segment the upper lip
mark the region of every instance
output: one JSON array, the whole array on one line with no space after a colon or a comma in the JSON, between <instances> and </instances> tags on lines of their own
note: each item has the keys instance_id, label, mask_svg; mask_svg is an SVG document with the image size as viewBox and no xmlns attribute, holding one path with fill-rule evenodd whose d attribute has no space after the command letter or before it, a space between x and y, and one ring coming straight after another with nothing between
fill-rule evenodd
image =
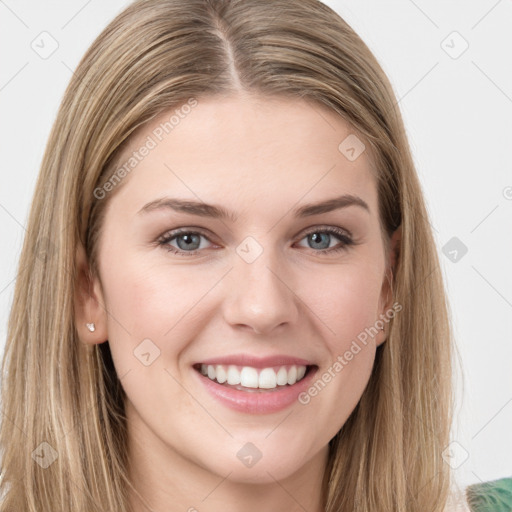
<instances>
[{"instance_id":1,"label":"upper lip","mask_svg":"<svg viewBox=\"0 0 512 512\"><path fill-rule=\"evenodd\" d=\"M257 368L264 368L283 365L298 365L309 366L315 364L310 361L300 358L283 355L278 355L262 357L253 356L248 354L231 354L233 355L222 356L200 361L195 364L216 365L230 365L247 366Z\"/></svg>"}]
</instances>

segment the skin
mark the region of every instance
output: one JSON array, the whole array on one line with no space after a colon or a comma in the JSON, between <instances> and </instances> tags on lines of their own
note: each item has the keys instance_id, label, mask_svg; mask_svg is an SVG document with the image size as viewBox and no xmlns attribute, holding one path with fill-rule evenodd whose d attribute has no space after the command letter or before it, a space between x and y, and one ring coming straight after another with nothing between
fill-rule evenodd
<instances>
[{"instance_id":1,"label":"skin","mask_svg":"<svg viewBox=\"0 0 512 512\"><path fill-rule=\"evenodd\" d=\"M378 197L368 149L351 162L337 148L353 130L337 114L307 101L240 94L222 98L198 98L198 105L136 166L110 198L99 244L99 276L81 281L76 320L82 343L109 343L117 373L127 395L130 473L139 492L149 501L152 511L198 511L322 510L320 488L327 458L329 440L337 433L357 404L371 375L376 347L385 341L387 325L306 405L297 403L277 413L253 415L234 411L217 402L198 381L191 364L208 358L235 353L262 355L288 354L316 362L319 376L350 348L352 341L391 307L386 269L394 263L393 251L384 246L378 214ZM166 195L220 205L236 213L236 222L162 210L144 214L136 213L147 203ZM359 196L369 205L369 212L356 205L301 219L290 214L295 207L332 198L345 193ZM170 253L155 241L177 227L203 230L199 253L188 257L183 237L167 244L186 253L182 256ZM315 242L308 234L330 226L348 230L356 244L331 254L320 254L321 249L343 244L334 234ZM124 162L170 114L165 113L135 134L119 161ZM134 357L134 349L148 337L161 353L148 367ZM255 239L264 252L250 264L235 251L248 235ZM252 468L242 464L235 454L249 441L263 454ZM84 277L88 266L81 246L76 255ZM132 495L134 510L148 510ZM90 333L84 323L95 322L97 331ZM399 242L399 231L391 238L391 249Z\"/></svg>"}]
</instances>

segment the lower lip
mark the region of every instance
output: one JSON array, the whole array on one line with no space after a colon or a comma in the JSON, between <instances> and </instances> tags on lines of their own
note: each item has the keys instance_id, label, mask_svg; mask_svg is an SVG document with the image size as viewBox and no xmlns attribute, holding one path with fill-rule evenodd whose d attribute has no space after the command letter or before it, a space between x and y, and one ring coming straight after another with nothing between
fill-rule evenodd
<instances>
[{"instance_id":1,"label":"lower lip","mask_svg":"<svg viewBox=\"0 0 512 512\"><path fill-rule=\"evenodd\" d=\"M276 412L284 409L294 403L298 399L298 395L303 392L309 387L312 380L318 369L317 365L309 368L308 372L301 380L294 384L285 386L281 389L261 390L254 388L254 391L244 391L225 386L214 381L203 375L198 371L193 368L193 371L211 395L224 405L231 409L241 412L256 414L263 414Z\"/></svg>"}]
</instances>

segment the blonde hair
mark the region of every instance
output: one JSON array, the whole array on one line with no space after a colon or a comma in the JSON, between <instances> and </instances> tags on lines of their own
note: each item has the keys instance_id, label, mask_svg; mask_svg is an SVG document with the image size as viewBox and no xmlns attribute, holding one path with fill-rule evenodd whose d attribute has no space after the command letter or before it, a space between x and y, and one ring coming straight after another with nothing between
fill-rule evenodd
<instances>
[{"instance_id":1,"label":"blonde hair","mask_svg":"<svg viewBox=\"0 0 512 512\"><path fill-rule=\"evenodd\" d=\"M436 512L444 510L450 485L449 467L441 455L449 440L452 412L452 336L442 276L425 204L394 93L378 62L361 39L332 9L315 0L138 0L118 15L102 32L80 61L65 94L48 142L36 188L20 260L2 368L2 421L0 432L3 477L0 492L5 495L0 512L89 512L97 510L129 510L124 392L113 367L107 342L92 347L80 342L74 322L74 295L77 276L76 249L83 245L93 274L97 272L97 247L106 204L115 192L100 200L93 193L110 179L119 153L134 132L161 113L194 98L228 95L239 90L277 96L308 99L335 112L356 129L374 156L380 220L386 241L400 225L402 230L398 262L393 272L393 299L402 305L402 311L391 320L386 342L378 347L373 372L357 407L329 445L329 458L323 486L325 511ZM44 441L59 455L47 469L36 463L32 452Z\"/></svg>"}]
</instances>

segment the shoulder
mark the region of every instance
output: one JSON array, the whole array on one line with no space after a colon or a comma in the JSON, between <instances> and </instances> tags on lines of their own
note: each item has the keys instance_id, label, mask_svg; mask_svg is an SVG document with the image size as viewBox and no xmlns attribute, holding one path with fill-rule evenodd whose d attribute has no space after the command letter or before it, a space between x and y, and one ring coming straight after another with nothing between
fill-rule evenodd
<instances>
[{"instance_id":1,"label":"shoulder","mask_svg":"<svg viewBox=\"0 0 512 512\"><path fill-rule=\"evenodd\" d=\"M446 506L444 512L512 512L512 477L497 480L475 483L470 485L464 489L450 495L450 497Z\"/></svg>"},{"instance_id":2,"label":"shoulder","mask_svg":"<svg viewBox=\"0 0 512 512\"><path fill-rule=\"evenodd\" d=\"M512 509L512 477L509 477L501 479L473 484L467 487L466 491L467 501L470 507L470 512L510 512Z\"/></svg>"}]
</instances>

